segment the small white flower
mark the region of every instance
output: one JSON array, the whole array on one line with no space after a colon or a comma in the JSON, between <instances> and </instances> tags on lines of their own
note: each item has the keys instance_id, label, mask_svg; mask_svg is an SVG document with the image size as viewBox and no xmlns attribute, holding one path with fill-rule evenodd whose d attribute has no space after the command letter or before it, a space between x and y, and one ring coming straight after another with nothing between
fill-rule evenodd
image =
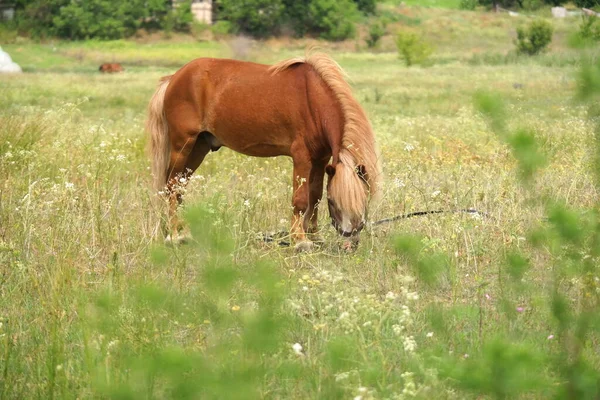
<instances>
[{"instance_id":1,"label":"small white flower","mask_svg":"<svg viewBox=\"0 0 600 400\"><path fill-rule=\"evenodd\" d=\"M396 177L393 182L395 187L398 188L402 188L406 186L405 184L400 178Z\"/></svg>"},{"instance_id":2,"label":"small white flower","mask_svg":"<svg viewBox=\"0 0 600 400\"><path fill-rule=\"evenodd\" d=\"M297 343L293 344L292 348L294 352L294 353L300 356L304 356L303 352L303 347L300 343Z\"/></svg>"},{"instance_id":3,"label":"small white flower","mask_svg":"<svg viewBox=\"0 0 600 400\"><path fill-rule=\"evenodd\" d=\"M245 207L249 208L250 207L250 203L249 199L244 200L244 203L243 203Z\"/></svg>"},{"instance_id":4,"label":"small white flower","mask_svg":"<svg viewBox=\"0 0 600 400\"><path fill-rule=\"evenodd\" d=\"M426 337L430 338L433 337L434 333L432 332L428 332L426 335Z\"/></svg>"},{"instance_id":5,"label":"small white flower","mask_svg":"<svg viewBox=\"0 0 600 400\"><path fill-rule=\"evenodd\" d=\"M13 154L9 151L5 153L5 158L9 159L13 157Z\"/></svg>"},{"instance_id":6,"label":"small white flower","mask_svg":"<svg viewBox=\"0 0 600 400\"><path fill-rule=\"evenodd\" d=\"M405 148L404 146L404 150L409 152L414 150L415 147L411 144L410 143L406 143Z\"/></svg>"},{"instance_id":7,"label":"small white flower","mask_svg":"<svg viewBox=\"0 0 600 400\"><path fill-rule=\"evenodd\" d=\"M396 299L397 295L393 293L395 292L389 291L385 296L386 300L392 300Z\"/></svg>"},{"instance_id":8,"label":"small white flower","mask_svg":"<svg viewBox=\"0 0 600 400\"><path fill-rule=\"evenodd\" d=\"M417 345L413 337L414 336L405 336L403 340L403 346L405 351L411 353L412 353L416 350L417 346Z\"/></svg>"},{"instance_id":9,"label":"small white flower","mask_svg":"<svg viewBox=\"0 0 600 400\"><path fill-rule=\"evenodd\" d=\"M341 320L346 318L349 317L349 313L347 312L342 312L339 317L338 319Z\"/></svg>"},{"instance_id":10,"label":"small white flower","mask_svg":"<svg viewBox=\"0 0 600 400\"><path fill-rule=\"evenodd\" d=\"M74 184L70 182L65 182L65 188L70 190L74 189Z\"/></svg>"},{"instance_id":11,"label":"small white flower","mask_svg":"<svg viewBox=\"0 0 600 400\"><path fill-rule=\"evenodd\" d=\"M337 382L348 379L350 375L350 372L343 372L335 375L335 381Z\"/></svg>"},{"instance_id":12,"label":"small white flower","mask_svg":"<svg viewBox=\"0 0 600 400\"><path fill-rule=\"evenodd\" d=\"M433 198L434 198L438 197L441 192L439 190L437 190L435 191L431 194L432 199Z\"/></svg>"}]
</instances>

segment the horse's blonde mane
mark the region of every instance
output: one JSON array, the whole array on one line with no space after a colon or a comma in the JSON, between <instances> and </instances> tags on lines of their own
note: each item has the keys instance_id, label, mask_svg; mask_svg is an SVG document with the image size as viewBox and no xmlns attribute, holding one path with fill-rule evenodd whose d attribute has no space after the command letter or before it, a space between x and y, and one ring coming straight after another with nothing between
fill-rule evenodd
<instances>
[{"instance_id":1,"label":"horse's blonde mane","mask_svg":"<svg viewBox=\"0 0 600 400\"><path fill-rule=\"evenodd\" d=\"M342 147L337 157L346 170L344 179L338 180L339 186L335 184L335 194L344 204L340 205L348 211L358 211L361 207L363 211L367 201L359 193L364 193L361 180L355 172L358 165L364 165L367 172L367 182L371 196L378 192L381 178L381 166L379 160L379 155L371 125L364 111L352 94L351 88L345 79L346 75L342 68L332 59L324 53L310 53L303 57L297 57L282 61L270 67L270 71L274 74L278 73L296 64L303 63L310 64L334 93L342 109L344 120L344 131L342 137Z\"/></svg>"}]
</instances>

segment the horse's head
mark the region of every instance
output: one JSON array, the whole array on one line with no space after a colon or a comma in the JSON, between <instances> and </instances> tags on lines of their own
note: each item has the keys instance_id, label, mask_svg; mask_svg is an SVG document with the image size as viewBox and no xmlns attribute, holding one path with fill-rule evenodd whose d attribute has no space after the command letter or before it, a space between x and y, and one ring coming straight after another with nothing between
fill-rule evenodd
<instances>
[{"instance_id":1,"label":"horse's head","mask_svg":"<svg viewBox=\"0 0 600 400\"><path fill-rule=\"evenodd\" d=\"M367 216L367 209L370 195L367 172L363 164L353 167L339 161L336 165L327 165L326 172L328 176L327 191L327 197L329 210L333 225L342 236L348 237L357 235L364 227Z\"/></svg>"}]
</instances>

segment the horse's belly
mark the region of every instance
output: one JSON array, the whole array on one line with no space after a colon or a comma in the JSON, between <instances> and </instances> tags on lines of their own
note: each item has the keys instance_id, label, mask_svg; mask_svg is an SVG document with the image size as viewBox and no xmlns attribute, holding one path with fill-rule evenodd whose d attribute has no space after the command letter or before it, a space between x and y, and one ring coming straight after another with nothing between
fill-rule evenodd
<instances>
[{"instance_id":1,"label":"horse's belly","mask_svg":"<svg viewBox=\"0 0 600 400\"><path fill-rule=\"evenodd\" d=\"M249 124L240 123L236 124L231 124L232 120L222 120L214 126L211 132L219 143L235 151L246 155L260 157L270 157L282 155L290 155L290 148L294 138L293 133L282 127L259 123Z\"/></svg>"}]
</instances>

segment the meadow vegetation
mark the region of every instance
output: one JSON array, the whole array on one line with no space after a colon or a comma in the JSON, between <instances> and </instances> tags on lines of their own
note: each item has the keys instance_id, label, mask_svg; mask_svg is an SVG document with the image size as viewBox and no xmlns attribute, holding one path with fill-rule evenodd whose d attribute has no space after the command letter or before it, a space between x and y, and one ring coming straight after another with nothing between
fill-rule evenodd
<instances>
[{"instance_id":1,"label":"meadow vegetation","mask_svg":"<svg viewBox=\"0 0 600 400\"><path fill-rule=\"evenodd\" d=\"M356 252L341 251L342 240L329 225L326 208L321 208L323 247L307 255L261 240L265 233L288 230L291 213L291 160L284 158L256 159L223 149L209 155L188 186L184 213L196 240L185 247L164 247L160 236L161 210L152 191L144 127L146 105L159 80L196 56L236 57L234 38L206 41L175 34L170 40L145 37L125 41L33 42L17 38L2 47L25 69L24 75L0 75L0 398L318 398L392 399L535 398L596 399L600 394L600 294L598 202L600 111L600 71L597 47L572 48L568 44L579 28L579 20L551 21L555 34L547 52L533 57L515 54L516 31L525 21L504 15L421 7L397 7L390 2L379 7L387 28L374 51L367 48L368 26L360 26L356 39L331 44L311 39L248 41L245 58L266 64L303 53L307 45L319 44L348 72L355 95L370 116L382 153L385 178L381 198L371 207L370 221L416 210L477 208L487 215L452 213L409 219L367 229ZM435 46L427 66L406 67L398 57L395 40L399 31L416 33ZM101 61L124 63L123 74L99 75L97 67Z\"/></svg>"}]
</instances>

